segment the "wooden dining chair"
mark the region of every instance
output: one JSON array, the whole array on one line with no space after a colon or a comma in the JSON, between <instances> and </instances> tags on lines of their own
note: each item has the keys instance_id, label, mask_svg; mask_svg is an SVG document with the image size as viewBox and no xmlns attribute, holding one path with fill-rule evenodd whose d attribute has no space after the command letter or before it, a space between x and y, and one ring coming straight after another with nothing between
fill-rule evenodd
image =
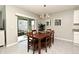
<instances>
[{"instance_id":1,"label":"wooden dining chair","mask_svg":"<svg viewBox=\"0 0 79 59\"><path fill-rule=\"evenodd\" d=\"M52 30L51 33L51 41L54 45L54 30Z\"/></svg>"},{"instance_id":2,"label":"wooden dining chair","mask_svg":"<svg viewBox=\"0 0 79 59\"><path fill-rule=\"evenodd\" d=\"M29 53L29 49L32 48L33 50L33 55L35 52L36 47L37 49L36 43L37 43L35 39L33 38L33 34L36 34L38 32L36 30L32 30L31 34L30 32L31 37L28 37L28 51Z\"/></svg>"},{"instance_id":3,"label":"wooden dining chair","mask_svg":"<svg viewBox=\"0 0 79 59\"><path fill-rule=\"evenodd\" d=\"M32 30L32 34L36 34L38 32L36 30Z\"/></svg>"},{"instance_id":4,"label":"wooden dining chair","mask_svg":"<svg viewBox=\"0 0 79 59\"><path fill-rule=\"evenodd\" d=\"M47 29L46 32L47 35L48 33L48 37L46 38L47 40L47 46L48 44L50 49L51 45L51 40L52 42L51 37L51 29Z\"/></svg>"},{"instance_id":5,"label":"wooden dining chair","mask_svg":"<svg viewBox=\"0 0 79 59\"><path fill-rule=\"evenodd\" d=\"M50 37L51 35L51 43L54 43L54 30L48 29L47 28L47 32L50 32L51 33Z\"/></svg>"},{"instance_id":6,"label":"wooden dining chair","mask_svg":"<svg viewBox=\"0 0 79 59\"><path fill-rule=\"evenodd\" d=\"M47 51L48 41L49 37L47 37L41 40L41 49L45 49L46 53Z\"/></svg>"},{"instance_id":7,"label":"wooden dining chair","mask_svg":"<svg viewBox=\"0 0 79 59\"><path fill-rule=\"evenodd\" d=\"M35 51L38 47L38 40L37 40L33 38L33 46L32 44L33 49L33 53L34 55ZM36 34L38 32L36 30L32 30L32 34Z\"/></svg>"},{"instance_id":8,"label":"wooden dining chair","mask_svg":"<svg viewBox=\"0 0 79 59\"><path fill-rule=\"evenodd\" d=\"M42 39L41 42L41 49L42 47L46 49L45 50L47 53L47 49L48 45L50 49L51 45L51 35L50 37L51 33L49 32L45 33L47 34L46 38Z\"/></svg>"},{"instance_id":9,"label":"wooden dining chair","mask_svg":"<svg viewBox=\"0 0 79 59\"><path fill-rule=\"evenodd\" d=\"M49 47L50 49L51 45L51 33L49 32L50 33L46 33L48 34L47 39L47 44Z\"/></svg>"},{"instance_id":10,"label":"wooden dining chair","mask_svg":"<svg viewBox=\"0 0 79 59\"><path fill-rule=\"evenodd\" d=\"M51 42L50 44L51 40L50 33L49 36L46 37L45 44L45 50L47 53L47 47L48 45L50 49L51 45Z\"/></svg>"},{"instance_id":11,"label":"wooden dining chair","mask_svg":"<svg viewBox=\"0 0 79 59\"><path fill-rule=\"evenodd\" d=\"M45 31L50 32L51 32L51 29L48 29Z\"/></svg>"}]
</instances>

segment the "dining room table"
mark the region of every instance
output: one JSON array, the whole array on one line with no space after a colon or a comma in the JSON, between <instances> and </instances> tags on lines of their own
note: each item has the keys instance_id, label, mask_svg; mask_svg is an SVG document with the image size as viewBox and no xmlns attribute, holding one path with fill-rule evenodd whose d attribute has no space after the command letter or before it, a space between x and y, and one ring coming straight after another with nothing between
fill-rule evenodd
<instances>
[{"instance_id":1,"label":"dining room table","mask_svg":"<svg viewBox=\"0 0 79 59\"><path fill-rule=\"evenodd\" d=\"M40 55L41 51L41 40L49 36L49 34L44 33L40 33L32 34L32 32L28 32L27 37L28 35L28 41L30 36L32 38L38 40L38 52ZM46 48L47 48L47 47L46 46Z\"/></svg>"}]
</instances>

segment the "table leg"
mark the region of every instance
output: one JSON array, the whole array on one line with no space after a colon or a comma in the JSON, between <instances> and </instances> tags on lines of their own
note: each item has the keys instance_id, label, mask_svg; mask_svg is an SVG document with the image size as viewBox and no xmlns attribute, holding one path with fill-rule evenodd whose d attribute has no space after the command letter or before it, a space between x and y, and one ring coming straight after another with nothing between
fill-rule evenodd
<instances>
[{"instance_id":1,"label":"table leg","mask_svg":"<svg viewBox=\"0 0 79 59\"><path fill-rule=\"evenodd\" d=\"M41 41L42 40L38 39L38 45L39 55L41 52Z\"/></svg>"}]
</instances>

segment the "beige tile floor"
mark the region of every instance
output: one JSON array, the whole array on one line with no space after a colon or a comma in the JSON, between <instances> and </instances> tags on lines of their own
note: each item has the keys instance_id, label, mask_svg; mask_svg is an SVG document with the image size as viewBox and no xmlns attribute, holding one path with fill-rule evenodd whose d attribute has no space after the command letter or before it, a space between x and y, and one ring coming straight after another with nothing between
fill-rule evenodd
<instances>
[{"instance_id":1,"label":"beige tile floor","mask_svg":"<svg viewBox=\"0 0 79 59\"><path fill-rule=\"evenodd\" d=\"M55 39L54 45L53 43L51 48L48 47L47 50L48 50L47 53L46 53L44 49L40 52L43 54L77 54L79 53L79 45L75 45L74 43L68 42L61 40ZM31 49L28 53L27 50L27 40L25 41L19 42L19 43L13 46L7 47L1 47L0 50L0 54L32 54L33 53ZM36 54L38 54L37 50L35 53Z\"/></svg>"}]
</instances>

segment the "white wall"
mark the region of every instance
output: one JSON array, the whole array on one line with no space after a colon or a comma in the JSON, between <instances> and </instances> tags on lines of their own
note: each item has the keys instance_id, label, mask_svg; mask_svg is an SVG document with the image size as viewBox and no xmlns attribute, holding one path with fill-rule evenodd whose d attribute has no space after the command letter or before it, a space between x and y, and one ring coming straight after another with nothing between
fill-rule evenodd
<instances>
[{"instance_id":1,"label":"white wall","mask_svg":"<svg viewBox=\"0 0 79 59\"><path fill-rule=\"evenodd\" d=\"M54 27L55 32L55 36L59 38L63 38L69 40L73 40L73 30L72 32L73 25L73 19L74 13L73 15L73 10L69 10L71 11L64 11L53 15L53 21L52 19L53 23L53 26L51 27ZM55 26L54 24L54 20L57 18L61 19L61 26Z\"/></svg>"},{"instance_id":2,"label":"white wall","mask_svg":"<svg viewBox=\"0 0 79 59\"><path fill-rule=\"evenodd\" d=\"M73 34L72 30L73 26L73 19L74 13L73 15L73 10L68 10L70 11L64 11L52 14L51 22L51 26L48 28L50 28L54 29L55 33L55 37L61 39L69 41L72 41L73 39ZM55 19L61 19L61 26L57 26L53 25L55 24Z\"/></svg>"},{"instance_id":3,"label":"white wall","mask_svg":"<svg viewBox=\"0 0 79 59\"><path fill-rule=\"evenodd\" d=\"M14 6L7 5L6 8L6 35L7 45L9 45L17 42L17 19L16 14L18 13L24 15L28 17L29 16L33 18L37 19L37 16L34 14L32 14L26 11L21 9Z\"/></svg>"}]
</instances>

